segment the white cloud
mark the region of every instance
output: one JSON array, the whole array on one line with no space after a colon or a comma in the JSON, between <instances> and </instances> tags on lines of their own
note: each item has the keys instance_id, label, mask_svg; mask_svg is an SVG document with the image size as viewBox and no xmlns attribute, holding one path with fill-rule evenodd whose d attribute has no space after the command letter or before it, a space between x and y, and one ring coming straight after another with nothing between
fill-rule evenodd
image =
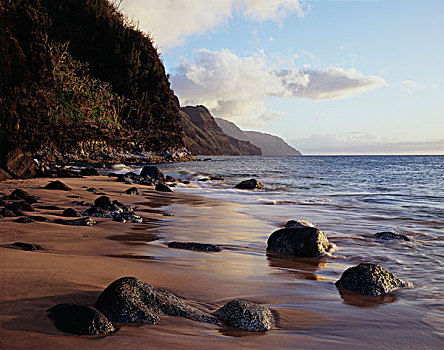
<instances>
[{"instance_id":1,"label":"white cloud","mask_svg":"<svg viewBox=\"0 0 444 350\"><path fill-rule=\"evenodd\" d=\"M257 21L272 20L277 20L295 12L301 18L310 7L303 6L301 0L159 0L123 0L121 7L122 11L139 23L141 29L154 35L156 43L162 47L170 47L183 44L186 38L195 34L202 34L228 21L234 14L238 13L245 18Z\"/></svg>"},{"instance_id":2,"label":"white cloud","mask_svg":"<svg viewBox=\"0 0 444 350\"><path fill-rule=\"evenodd\" d=\"M385 85L384 79L376 76L366 76L353 69L330 68L322 70L310 69L298 69L284 70L273 67L273 65L262 52L243 57L238 56L229 50L211 51L202 49L196 52L195 61L183 60L176 70L172 77L172 86L179 98L182 105L190 105L203 104L215 115L238 123L243 126L260 125L269 120L281 118L285 116L282 112L266 110L265 100L272 97L289 98L297 97L318 100L343 98Z\"/></svg>"},{"instance_id":3,"label":"white cloud","mask_svg":"<svg viewBox=\"0 0 444 350\"><path fill-rule=\"evenodd\" d=\"M432 89L437 88L437 85L436 84L428 85L421 84L415 81L409 80L405 80L398 84L398 85L401 89L402 90L410 93L414 91L412 90L419 89Z\"/></svg>"},{"instance_id":4,"label":"white cloud","mask_svg":"<svg viewBox=\"0 0 444 350\"><path fill-rule=\"evenodd\" d=\"M444 154L444 139L428 140L418 140L410 141L395 139L382 138L371 134L356 132L357 133L335 134L326 134L322 135L314 134L308 137L291 140L288 142L304 154L322 154L326 155L331 154Z\"/></svg>"}]
</instances>

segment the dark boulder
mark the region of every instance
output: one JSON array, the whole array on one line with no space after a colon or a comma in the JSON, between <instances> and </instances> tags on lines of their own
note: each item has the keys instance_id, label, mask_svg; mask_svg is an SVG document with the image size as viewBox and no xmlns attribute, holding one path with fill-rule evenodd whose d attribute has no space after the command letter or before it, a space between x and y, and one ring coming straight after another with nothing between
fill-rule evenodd
<instances>
[{"instance_id":1,"label":"dark boulder","mask_svg":"<svg viewBox=\"0 0 444 350\"><path fill-rule=\"evenodd\" d=\"M67 333L78 335L109 335L116 330L110 321L99 311L89 306L73 304L59 304L47 310L48 316L57 329Z\"/></svg>"},{"instance_id":2,"label":"dark boulder","mask_svg":"<svg viewBox=\"0 0 444 350\"><path fill-rule=\"evenodd\" d=\"M6 205L5 208L10 210L14 212L17 216L18 215L17 212L20 211L25 211L32 212L36 210L27 202L23 201L18 201L16 202L12 202Z\"/></svg>"},{"instance_id":3,"label":"dark boulder","mask_svg":"<svg viewBox=\"0 0 444 350\"><path fill-rule=\"evenodd\" d=\"M35 177L37 169L37 166L33 160L33 159L27 156L23 153L21 149L15 148L8 153L5 158L4 165L4 169L15 177L18 178L23 178L23 179Z\"/></svg>"},{"instance_id":4,"label":"dark boulder","mask_svg":"<svg viewBox=\"0 0 444 350\"><path fill-rule=\"evenodd\" d=\"M245 180L235 186L235 188L240 189L254 189L258 188L259 189L263 189L264 187L260 182L255 179L248 179L250 180Z\"/></svg>"},{"instance_id":5,"label":"dark boulder","mask_svg":"<svg viewBox=\"0 0 444 350\"><path fill-rule=\"evenodd\" d=\"M97 193L99 191L95 188L91 187L92 188L87 188L86 191L94 193Z\"/></svg>"},{"instance_id":6,"label":"dark boulder","mask_svg":"<svg viewBox=\"0 0 444 350\"><path fill-rule=\"evenodd\" d=\"M99 310L112 322L126 323L153 324L157 323L161 315L178 316L185 317L200 321L216 323L217 319L195 308L190 306L173 294L167 291L156 288L133 277L123 277L113 282L102 292L97 301L95 307Z\"/></svg>"},{"instance_id":7,"label":"dark boulder","mask_svg":"<svg viewBox=\"0 0 444 350\"><path fill-rule=\"evenodd\" d=\"M285 224L285 228L297 228L310 227L314 227L314 225L313 224L303 220L290 220Z\"/></svg>"},{"instance_id":8,"label":"dark boulder","mask_svg":"<svg viewBox=\"0 0 444 350\"><path fill-rule=\"evenodd\" d=\"M58 206L54 205L42 205L38 206L39 209L50 210L60 210L62 209Z\"/></svg>"},{"instance_id":9,"label":"dark boulder","mask_svg":"<svg viewBox=\"0 0 444 350\"><path fill-rule=\"evenodd\" d=\"M126 212L122 211L124 212L114 212L113 215L113 221L122 222L142 223L143 221L142 217L141 217L133 212Z\"/></svg>"},{"instance_id":10,"label":"dark boulder","mask_svg":"<svg viewBox=\"0 0 444 350\"><path fill-rule=\"evenodd\" d=\"M26 216L22 217L21 217L14 220L14 222L21 223L30 223L34 221L30 218Z\"/></svg>"},{"instance_id":11,"label":"dark boulder","mask_svg":"<svg viewBox=\"0 0 444 350\"><path fill-rule=\"evenodd\" d=\"M31 204L35 203L37 202L37 198L34 196L30 195L25 191L21 189L17 189L13 191L9 196L5 197L5 199L14 200L23 200Z\"/></svg>"},{"instance_id":12,"label":"dark boulder","mask_svg":"<svg viewBox=\"0 0 444 350\"><path fill-rule=\"evenodd\" d=\"M127 194L132 195L141 195L141 194L136 187L133 187L128 189L124 192Z\"/></svg>"},{"instance_id":13,"label":"dark boulder","mask_svg":"<svg viewBox=\"0 0 444 350\"><path fill-rule=\"evenodd\" d=\"M219 246L211 244L207 244L191 242L177 242L176 241L168 243L168 247L173 248L190 250L209 251L218 252L222 250Z\"/></svg>"},{"instance_id":14,"label":"dark boulder","mask_svg":"<svg viewBox=\"0 0 444 350\"><path fill-rule=\"evenodd\" d=\"M280 253L286 253L302 257L316 257L326 253L329 247L329 243L327 237L322 231L312 227L303 227L301 228L286 228L278 230L272 233L268 239L267 244L267 250Z\"/></svg>"},{"instance_id":15,"label":"dark boulder","mask_svg":"<svg viewBox=\"0 0 444 350\"><path fill-rule=\"evenodd\" d=\"M96 169L92 168L84 168L86 169L81 169L80 174L80 175L85 176L98 176L100 175Z\"/></svg>"},{"instance_id":16,"label":"dark boulder","mask_svg":"<svg viewBox=\"0 0 444 350\"><path fill-rule=\"evenodd\" d=\"M177 182L177 179L169 175L166 175L165 180L168 182Z\"/></svg>"},{"instance_id":17,"label":"dark boulder","mask_svg":"<svg viewBox=\"0 0 444 350\"><path fill-rule=\"evenodd\" d=\"M40 245L32 243L16 242L14 243L13 243L10 245L14 248L23 250L28 251L42 250L42 248Z\"/></svg>"},{"instance_id":18,"label":"dark boulder","mask_svg":"<svg viewBox=\"0 0 444 350\"><path fill-rule=\"evenodd\" d=\"M159 183L155 186L155 190L157 191L168 192L173 192L173 191L170 187L165 184L161 183Z\"/></svg>"},{"instance_id":19,"label":"dark boulder","mask_svg":"<svg viewBox=\"0 0 444 350\"><path fill-rule=\"evenodd\" d=\"M92 208L88 208L84 213L84 215L98 217L106 217L107 214L105 210L101 208L97 207L90 207Z\"/></svg>"},{"instance_id":20,"label":"dark boulder","mask_svg":"<svg viewBox=\"0 0 444 350\"><path fill-rule=\"evenodd\" d=\"M56 219L55 218L54 223L65 225L80 226L92 226L96 224L96 221L88 217L86 217L84 218L72 220Z\"/></svg>"},{"instance_id":21,"label":"dark boulder","mask_svg":"<svg viewBox=\"0 0 444 350\"><path fill-rule=\"evenodd\" d=\"M3 217L16 217L17 215L15 213L10 210L6 208L3 208L0 212L0 216Z\"/></svg>"},{"instance_id":22,"label":"dark boulder","mask_svg":"<svg viewBox=\"0 0 444 350\"><path fill-rule=\"evenodd\" d=\"M51 221L47 218L43 216L35 215L31 215L33 216L29 216L29 218L35 221L42 222L47 222Z\"/></svg>"},{"instance_id":23,"label":"dark boulder","mask_svg":"<svg viewBox=\"0 0 444 350\"><path fill-rule=\"evenodd\" d=\"M268 307L243 300L232 300L219 309L214 313L217 318L224 323L248 331L265 331L270 330L274 322L272 314Z\"/></svg>"},{"instance_id":24,"label":"dark boulder","mask_svg":"<svg viewBox=\"0 0 444 350\"><path fill-rule=\"evenodd\" d=\"M152 179L161 181L164 180L164 175L157 166L145 166L144 167L142 170L140 175L143 177L148 177Z\"/></svg>"},{"instance_id":25,"label":"dark boulder","mask_svg":"<svg viewBox=\"0 0 444 350\"><path fill-rule=\"evenodd\" d=\"M133 180L128 176L124 174L120 174L118 175L117 176L117 181L122 182L129 182Z\"/></svg>"},{"instance_id":26,"label":"dark boulder","mask_svg":"<svg viewBox=\"0 0 444 350\"><path fill-rule=\"evenodd\" d=\"M374 235L374 239L379 240L397 240L412 241L412 238L408 236L402 234L398 234L391 232L379 232Z\"/></svg>"},{"instance_id":27,"label":"dark boulder","mask_svg":"<svg viewBox=\"0 0 444 350\"><path fill-rule=\"evenodd\" d=\"M340 279L335 283L337 287L345 288L360 294L371 296L376 296L388 293L400 287L408 286L407 282L401 280L391 273L379 265L368 263L362 263L358 265L345 270Z\"/></svg>"},{"instance_id":28,"label":"dark boulder","mask_svg":"<svg viewBox=\"0 0 444 350\"><path fill-rule=\"evenodd\" d=\"M94 202L94 204L97 208L98 207L102 208L106 210L111 207L111 203L112 205L110 198L107 196L100 196L102 197L98 197Z\"/></svg>"},{"instance_id":29,"label":"dark boulder","mask_svg":"<svg viewBox=\"0 0 444 350\"><path fill-rule=\"evenodd\" d=\"M69 191L72 189L70 188L62 182L58 180L54 181L52 181L47 184L44 188L47 189L58 190Z\"/></svg>"},{"instance_id":30,"label":"dark boulder","mask_svg":"<svg viewBox=\"0 0 444 350\"><path fill-rule=\"evenodd\" d=\"M63 211L62 215L66 217L81 217L81 214L74 209L72 208L68 208Z\"/></svg>"}]
</instances>

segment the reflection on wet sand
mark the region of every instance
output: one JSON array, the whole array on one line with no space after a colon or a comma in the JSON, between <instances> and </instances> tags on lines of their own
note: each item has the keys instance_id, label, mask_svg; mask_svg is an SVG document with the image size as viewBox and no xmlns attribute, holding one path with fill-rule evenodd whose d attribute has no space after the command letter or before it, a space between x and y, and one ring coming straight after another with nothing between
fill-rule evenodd
<instances>
[{"instance_id":1,"label":"reflection on wet sand","mask_svg":"<svg viewBox=\"0 0 444 350\"><path fill-rule=\"evenodd\" d=\"M320 281L326 280L321 276L313 272L326 268L328 264L328 258L324 256L319 258L304 258L296 257L288 255L278 255L267 253L267 261L270 267L277 269L278 273L282 273L282 271L298 279Z\"/></svg>"},{"instance_id":2,"label":"reflection on wet sand","mask_svg":"<svg viewBox=\"0 0 444 350\"><path fill-rule=\"evenodd\" d=\"M344 288L338 287L338 291L345 304L361 307L377 307L384 304L392 303L398 301L395 295L391 293L383 295L377 296L370 296L359 294Z\"/></svg>"}]
</instances>

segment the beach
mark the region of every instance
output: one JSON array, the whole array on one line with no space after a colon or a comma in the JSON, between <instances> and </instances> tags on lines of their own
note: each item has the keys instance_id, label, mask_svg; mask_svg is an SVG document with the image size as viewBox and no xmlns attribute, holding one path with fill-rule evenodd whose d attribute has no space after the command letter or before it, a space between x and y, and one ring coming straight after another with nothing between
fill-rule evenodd
<instances>
[{"instance_id":1,"label":"beach","mask_svg":"<svg viewBox=\"0 0 444 350\"><path fill-rule=\"evenodd\" d=\"M430 313L424 312L424 305L415 301L415 289L409 288L384 297L364 297L339 293L334 283L349 263L332 257L290 259L266 254L266 239L279 226L243 212L241 204L181 192L167 193L155 191L152 186L136 185L142 195L136 197L123 192L133 186L105 176L59 179L73 190L67 191L42 189L51 179L9 180L0 184L0 192L5 196L18 187L39 198L32 215L40 215L52 220L59 218L64 208L73 208L81 212L86 208L72 202L83 200L91 205L99 195L85 190L92 187L127 205L137 205L135 212L143 217L143 223L119 223L107 218L95 218L97 225L76 227L47 222L16 223L13 218L1 218L0 234L2 246L19 241L41 245L42 251L26 251L1 247L0 252L2 289L1 294L0 331L1 349L70 349L74 348L109 349L147 347L179 349L190 348L256 348L352 349L357 347L371 349L376 347L438 349L442 344L440 316L438 300L433 301ZM203 311L213 312L233 298L246 299L270 307L277 323L270 331L257 333L170 316L162 316L160 322L154 325L133 326L123 325L115 334L102 338L70 335L57 330L46 315L45 310L60 303L94 304L102 290L117 278L131 275L152 285L172 292ZM167 248L168 241L189 241L218 244L224 249L220 252L202 252ZM38 209L44 205L57 205L61 210ZM341 238L332 236L331 241L341 246Z\"/></svg>"}]
</instances>

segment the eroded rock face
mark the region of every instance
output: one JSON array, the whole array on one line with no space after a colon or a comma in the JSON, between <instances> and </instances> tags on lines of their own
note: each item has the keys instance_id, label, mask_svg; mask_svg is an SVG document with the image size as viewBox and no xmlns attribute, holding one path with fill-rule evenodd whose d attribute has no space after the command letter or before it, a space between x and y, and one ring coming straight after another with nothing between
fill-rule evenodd
<instances>
[{"instance_id":1,"label":"eroded rock face","mask_svg":"<svg viewBox=\"0 0 444 350\"><path fill-rule=\"evenodd\" d=\"M235 299L229 302L219 309L214 313L218 318L221 321L232 326L249 331L265 331L270 330L274 322L272 314L268 307L253 303L248 301Z\"/></svg>"},{"instance_id":2,"label":"eroded rock face","mask_svg":"<svg viewBox=\"0 0 444 350\"><path fill-rule=\"evenodd\" d=\"M144 166L144 167L142 170L140 175L143 177L147 177L156 180L164 180L164 175L157 166Z\"/></svg>"},{"instance_id":3,"label":"eroded rock face","mask_svg":"<svg viewBox=\"0 0 444 350\"><path fill-rule=\"evenodd\" d=\"M235 186L235 188L240 189L254 189L258 188L259 189L263 189L264 187L260 182L255 179L251 179L243 181Z\"/></svg>"},{"instance_id":4,"label":"eroded rock face","mask_svg":"<svg viewBox=\"0 0 444 350\"><path fill-rule=\"evenodd\" d=\"M190 306L173 294L167 291L159 289L141 281L134 277L123 277L113 282L102 292L97 301L95 307L99 310L112 322L127 323L152 324L157 323L161 315L178 316L185 317L200 321L216 323L217 319L212 316Z\"/></svg>"},{"instance_id":5,"label":"eroded rock face","mask_svg":"<svg viewBox=\"0 0 444 350\"><path fill-rule=\"evenodd\" d=\"M324 232L313 227L303 227L299 228L286 228L278 230L272 233L268 239L267 244L267 250L279 253L285 253L303 257L316 257L326 253L329 248L329 242Z\"/></svg>"},{"instance_id":6,"label":"eroded rock face","mask_svg":"<svg viewBox=\"0 0 444 350\"><path fill-rule=\"evenodd\" d=\"M47 310L48 316L57 329L67 333L78 335L108 335L116 330L110 321L99 311L89 306L73 304L59 304Z\"/></svg>"},{"instance_id":7,"label":"eroded rock face","mask_svg":"<svg viewBox=\"0 0 444 350\"><path fill-rule=\"evenodd\" d=\"M223 249L218 246L213 244L209 244L190 242L174 242L176 241L168 243L168 247L173 248L191 250L207 251L211 251L218 252L222 250Z\"/></svg>"},{"instance_id":8,"label":"eroded rock face","mask_svg":"<svg viewBox=\"0 0 444 350\"><path fill-rule=\"evenodd\" d=\"M412 241L412 238L402 234L398 234L391 232L379 232L374 235L374 239L379 240L397 240Z\"/></svg>"},{"instance_id":9,"label":"eroded rock face","mask_svg":"<svg viewBox=\"0 0 444 350\"><path fill-rule=\"evenodd\" d=\"M349 268L344 272L339 280L335 283L337 287L340 287L348 289L357 293L372 296L376 296L388 293L400 287L404 287L408 285L408 283L396 277L396 276L379 265L368 263L362 263L354 267Z\"/></svg>"},{"instance_id":10,"label":"eroded rock face","mask_svg":"<svg viewBox=\"0 0 444 350\"><path fill-rule=\"evenodd\" d=\"M58 190L69 191L72 189L70 188L62 182L58 180L54 181L52 181L47 184L44 188L47 189Z\"/></svg>"}]
</instances>

